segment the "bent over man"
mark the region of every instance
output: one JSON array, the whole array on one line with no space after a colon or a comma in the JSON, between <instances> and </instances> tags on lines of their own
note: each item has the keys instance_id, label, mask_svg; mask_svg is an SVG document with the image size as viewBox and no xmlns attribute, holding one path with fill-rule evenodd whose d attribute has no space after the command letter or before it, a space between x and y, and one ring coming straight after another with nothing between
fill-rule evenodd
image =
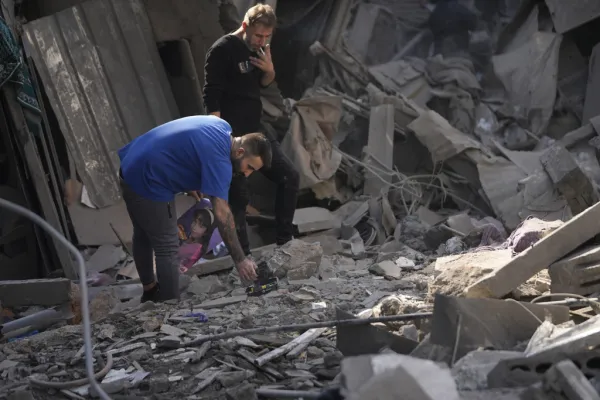
<instances>
[{"instance_id":1,"label":"bent over man","mask_svg":"<svg viewBox=\"0 0 600 400\"><path fill-rule=\"evenodd\" d=\"M142 301L161 301L179 298L178 239L177 215L174 206L174 198L177 193L196 190L209 197L212 203L218 229L242 278L249 280L256 280L256 264L246 257L238 239L233 216L228 205L228 192L233 174L247 176L259 169L270 166L272 156L270 143L262 133L252 133L239 137L232 137L230 124L216 116L192 116L169 122L157 127L133 140L118 152L121 161L120 180L123 197L133 225L133 256L144 290ZM153 252L156 260L156 278L154 273Z\"/></svg>"},{"instance_id":2,"label":"bent over man","mask_svg":"<svg viewBox=\"0 0 600 400\"><path fill-rule=\"evenodd\" d=\"M204 102L208 113L219 116L229 122L236 137L261 130L261 116L262 112L261 89L269 86L275 80L275 73L271 57L269 42L276 24L276 16L271 6L259 4L248 10L241 27L236 31L217 40L207 53L205 68ZM299 184L299 175L292 164L283 153L276 138L270 138L273 159L271 166L261 169L262 174L276 184L275 215L277 225L276 242L280 245L292 240L293 230L292 222L295 210ZM245 176L233 177L229 194L229 203L234 214L239 238L245 254L249 255L250 251L246 225L246 208L249 202L248 186Z\"/></svg>"}]
</instances>

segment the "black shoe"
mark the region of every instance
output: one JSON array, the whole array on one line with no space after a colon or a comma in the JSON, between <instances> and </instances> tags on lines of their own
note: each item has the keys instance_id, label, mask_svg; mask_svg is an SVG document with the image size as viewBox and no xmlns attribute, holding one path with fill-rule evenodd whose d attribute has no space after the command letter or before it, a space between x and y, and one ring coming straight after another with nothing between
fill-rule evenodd
<instances>
[{"instance_id":1,"label":"black shoe","mask_svg":"<svg viewBox=\"0 0 600 400\"><path fill-rule=\"evenodd\" d=\"M146 302L151 301L156 303L160 301L160 289L158 283L151 289L143 292L142 298L141 299L141 303L145 303Z\"/></svg>"}]
</instances>

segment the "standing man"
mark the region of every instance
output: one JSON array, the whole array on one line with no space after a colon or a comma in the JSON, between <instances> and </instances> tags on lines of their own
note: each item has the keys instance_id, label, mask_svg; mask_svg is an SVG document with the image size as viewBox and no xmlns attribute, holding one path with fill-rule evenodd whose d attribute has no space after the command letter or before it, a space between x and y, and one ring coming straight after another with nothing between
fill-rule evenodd
<instances>
[{"instance_id":1,"label":"standing man","mask_svg":"<svg viewBox=\"0 0 600 400\"><path fill-rule=\"evenodd\" d=\"M216 116L192 116L165 123L140 136L119 150L118 154L121 161L120 180L123 197L133 225L133 256L144 290L142 301L161 301L179 298L178 230L174 199L177 193L193 190L199 191L211 199L218 229L241 277L251 281L256 279L256 264L246 257L238 239L233 215L228 205L228 195L232 174L247 176L263 167L269 167L272 159L270 143L262 133L252 133L239 137L232 137L230 124ZM154 273L153 251L156 259L157 278Z\"/></svg>"},{"instance_id":2,"label":"standing man","mask_svg":"<svg viewBox=\"0 0 600 400\"><path fill-rule=\"evenodd\" d=\"M234 136L241 136L247 133L261 131L261 116L262 112L261 89L269 86L276 79L269 45L276 23L276 17L273 9L270 5L258 4L248 10L240 28L216 41L207 53L205 68L204 100L208 113L225 119L232 127ZM270 138L273 159L271 166L261 170L264 176L276 184L275 215L277 225L276 242L280 246L293 238L293 219L299 186L299 176L292 163L283 153L276 138ZM249 202L248 186L245 176L233 177L229 193L229 203L233 212L241 244L245 254L250 254L246 223L246 208Z\"/></svg>"}]
</instances>

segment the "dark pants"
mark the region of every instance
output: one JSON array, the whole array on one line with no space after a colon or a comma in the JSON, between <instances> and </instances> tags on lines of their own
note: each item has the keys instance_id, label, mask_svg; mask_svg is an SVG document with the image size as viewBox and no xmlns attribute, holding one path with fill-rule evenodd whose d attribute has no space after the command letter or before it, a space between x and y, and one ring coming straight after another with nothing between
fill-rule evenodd
<instances>
[{"instance_id":1,"label":"dark pants","mask_svg":"<svg viewBox=\"0 0 600 400\"><path fill-rule=\"evenodd\" d=\"M158 202L146 199L138 195L121 179L120 181L123 196L133 227L133 258L142 284L147 285L157 281L160 286L161 300L179 299L178 237L177 218L174 202ZM156 260L156 278L154 272L154 256Z\"/></svg>"},{"instance_id":2,"label":"dark pants","mask_svg":"<svg viewBox=\"0 0 600 400\"><path fill-rule=\"evenodd\" d=\"M291 162L282 151L278 141L271 139L272 153L272 161L271 168L259 170L262 174L276 185L275 209L276 229L276 244L284 244L293 238L293 219L299 187L299 175ZM235 220L238 237L243 250L248 256L250 252L246 220L246 208L249 202L249 193L247 180L245 176L235 175L232 180L229 192L229 203Z\"/></svg>"}]
</instances>

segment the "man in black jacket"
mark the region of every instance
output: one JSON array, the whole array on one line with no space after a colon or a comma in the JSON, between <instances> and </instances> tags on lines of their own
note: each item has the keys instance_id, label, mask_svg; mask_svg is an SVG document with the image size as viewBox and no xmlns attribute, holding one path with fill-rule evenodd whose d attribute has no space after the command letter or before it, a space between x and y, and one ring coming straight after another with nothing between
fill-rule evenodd
<instances>
[{"instance_id":1,"label":"man in black jacket","mask_svg":"<svg viewBox=\"0 0 600 400\"><path fill-rule=\"evenodd\" d=\"M261 88L265 88L274 82L275 74L269 45L276 23L276 18L273 8L268 5L258 4L247 11L241 27L236 31L217 40L207 52L205 69L204 101L208 113L221 117L231 125L234 136L241 136L247 133L262 131L261 126L262 103L260 97ZM271 168L261 170L264 176L276 184L275 215L277 225L276 240L280 246L292 239L293 231L292 221L295 209L299 184L299 176L292 164L283 153L276 138L270 138L272 149L272 159ZM238 175L233 177L230 188L229 197L230 206L234 215L239 239L246 254L250 254L249 244L246 226L246 208L249 202L248 187L246 177Z\"/></svg>"}]
</instances>

